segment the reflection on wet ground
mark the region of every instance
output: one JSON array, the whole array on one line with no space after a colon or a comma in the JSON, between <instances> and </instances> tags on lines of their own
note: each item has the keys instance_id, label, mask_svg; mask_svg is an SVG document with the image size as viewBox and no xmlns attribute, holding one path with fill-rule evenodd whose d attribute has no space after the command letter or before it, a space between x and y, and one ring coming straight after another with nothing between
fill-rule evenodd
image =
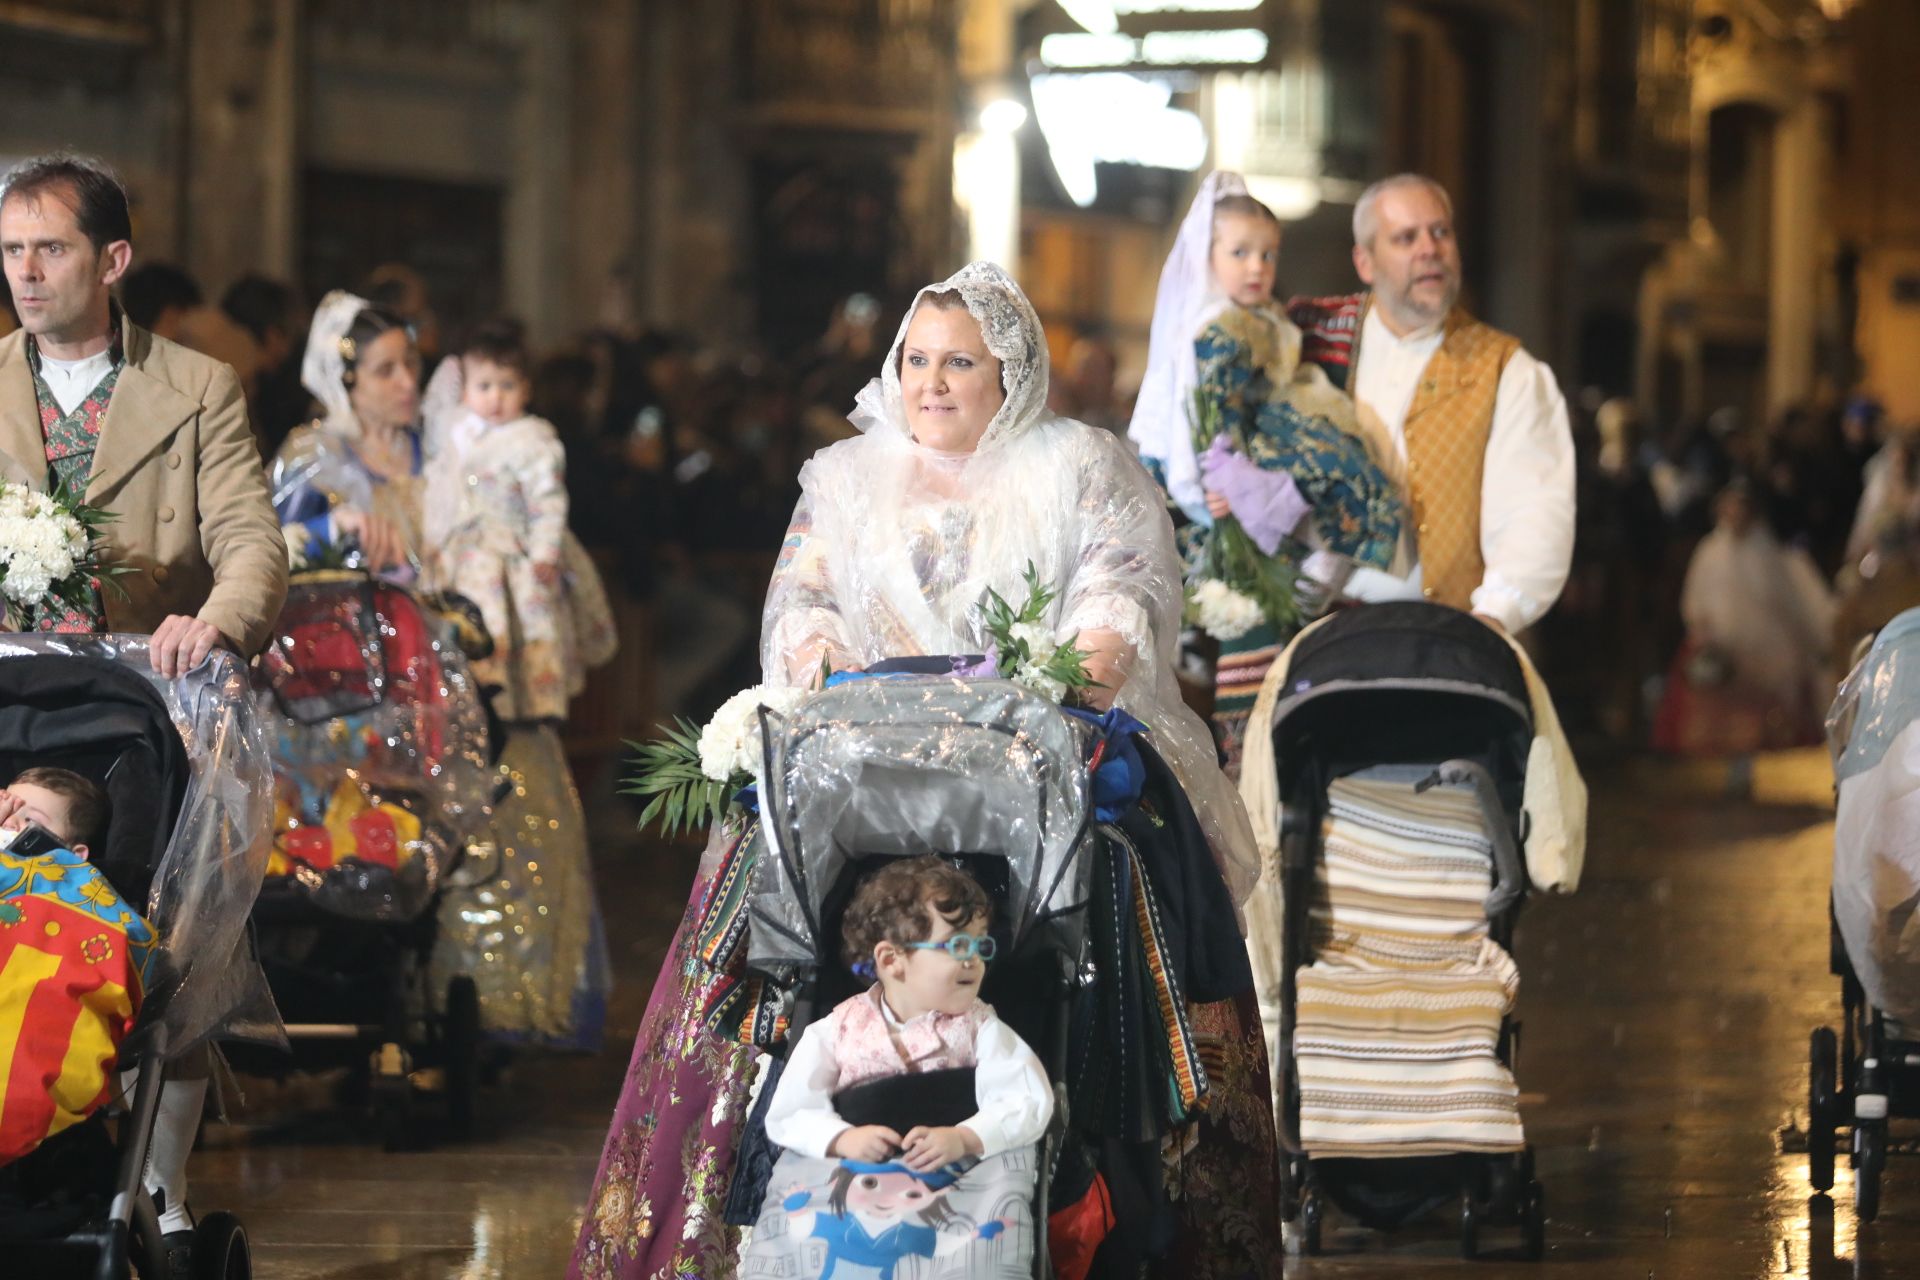
<instances>
[{"instance_id":1,"label":"reflection on wet ground","mask_svg":"<svg viewBox=\"0 0 1920 1280\"><path fill-rule=\"evenodd\" d=\"M1588 877L1578 896L1531 903L1521 925L1522 1087L1551 1217L1547 1263L1461 1262L1446 1222L1386 1238L1329 1224L1327 1257L1289 1260L1290 1277L1401 1277L1499 1273L1666 1280L1694 1277L1894 1277L1920 1273L1920 1154L1890 1159L1879 1221L1856 1229L1844 1156L1830 1200L1810 1196L1803 1139L1810 1028L1838 1019L1838 983L1826 971L1831 779L1822 755L1809 751L1762 761L1753 803L1721 800L1713 770L1641 762L1595 779ZM279 1129L214 1126L194 1168L196 1205L237 1210L253 1231L260 1274L287 1280L540 1280L561 1275L647 988L681 909L695 854L640 848L615 804L600 815L597 862L620 979L609 1049L597 1058L521 1059L487 1098L478 1140L429 1152L385 1155L373 1127L337 1110ZM285 1112L287 1100L253 1088L255 1109Z\"/></svg>"}]
</instances>

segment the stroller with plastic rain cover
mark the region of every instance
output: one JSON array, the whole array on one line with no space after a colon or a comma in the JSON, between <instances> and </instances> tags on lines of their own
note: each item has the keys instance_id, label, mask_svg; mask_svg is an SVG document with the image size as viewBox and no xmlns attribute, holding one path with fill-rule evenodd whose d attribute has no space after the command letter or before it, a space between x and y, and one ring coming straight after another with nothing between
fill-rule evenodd
<instances>
[{"instance_id":1,"label":"stroller with plastic rain cover","mask_svg":"<svg viewBox=\"0 0 1920 1280\"><path fill-rule=\"evenodd\" d=\"M1299 638L1280 687L1271 727L1280 806L1281 906L1276 1111L1286 1177L1285 1212L1307 1254L1319 1253L1330 1203L1372 1229L1392 1229L1444 1208L1456 1214L1463 1254L1476 1257L1487 1225L1519 1226L1524 1255L1537 1259L1544 1251L1545 1203L1523 1135L1513 1072L1520 1026L1510 1016L1519 976L1507 948L1530 882L1522 857L1522 800L1533 730L1526 676L1507 641L1466 613L1422 603L1372 605L1336 615Z\"/></svg>"},{"instance_id":2,"label":"stroller with plastic rain cover","mask_svg":"<svg viewBox=\"0 0 1920 1280\"><path fill-rule=\"evenodd\" d=\"M1038 1148L1006 1152L975 1165L949 1187L930 1187L957 1217L943 1220L942 1238L958 1223L1000 1225L944 1243L925 1275L1020 1276L1045 1274L1048 1183L1067 1124L1068 1011L1088 955L1088 894L1096 851L1086 757L1088 726L1010 683L898 677L849 681L810 699L784 719L767 712L768 764L760 799L765 844L744 893L748 970L790 992L788 1045L816 1018L866 987L838 962L841 918L859 882L889 861L932 851L969 872L994 901L994 956L981 994L1040 1056L1054 1088L1054 1119ZM852 1087L834 1098L842 1117L907 1130L917 1124L960 1124L974 1109L972 1068L897 1077ZM786 1152L775 1167L743 1275L809 1275L808 1240L789 1233L782 1202L794 1170L813 1163Z\"/></svg>"},{"instance_id":3,"label":"stroller with plastic rain cover","mask_svg":"<svg viewBox=\"0 0 1920 1280\"><path fill-rule=\"evenodd\" d=\"M389 1147L410 1146L421 1134L414 1112L416 1086L438 1087L455 1137L469 1130L477 1081L480 1026L478 996L471 977L455 974L443 992L427 989L440 894L468 847L486 831L492 783L485 705L450 625L413 594L353 570L296 574L274 638L260 660L257 697L273 746L273 852L256 914L263 962L303 1065L349 1067L354 1087L365 1077Z\"/></svg>"},{"instance_id":4,"label":"stroller with plastic rain cover","mask_svg":"<svg viewBox=\"0 0 1920 1280\"><path fill-rule=\"evenodd\" d=\"M0 779L31 766L56 766L80 773L104 787L112 809L107 834L92 847L91 860L123 902L145 913L156 944L142 1003L105 1076L109 1092L130 1067L138 1071L125 1111L112 1126L107 1105L59 1129L0 1172L0 1253L6 1274L40 1278L159 1276L166 1266L157 1208L142 1179L168 1064L212 1039L284 1043L272 1003L245 934L266 859L271 777L266 742L253 713L247 675L237 658L216 649L210 661L171 682L152 674L145 636L0 636ZM246 1232L230 1214L202 1215L192 1240L192 1275L237 1280L252 1275ZM100 963L107 950L96 937L80 949L87 963Z\"/></svg>"},{"instance_id":5,"label":"stroller with plastic rain cover","mask_svg":"<svg viewBox=\"0 0 1920 1280\"><path fill-rule=\"evenodd\" d=\"M1901 613L1886 625L1843 682L1826 722L1838 790L1831 900L1830 969L1841 981L1843 1015L1840 1033L1823 1026L1812 1032L1808 1132L1810 1182L1825 1192L1834 1184L1836 1137L1849 1129L1854 1201L1861 1222L1876 1218L1892 1119L1920 1117L1920 898L1920 808L1920 608Z\"/></svg>"}]
</instances>

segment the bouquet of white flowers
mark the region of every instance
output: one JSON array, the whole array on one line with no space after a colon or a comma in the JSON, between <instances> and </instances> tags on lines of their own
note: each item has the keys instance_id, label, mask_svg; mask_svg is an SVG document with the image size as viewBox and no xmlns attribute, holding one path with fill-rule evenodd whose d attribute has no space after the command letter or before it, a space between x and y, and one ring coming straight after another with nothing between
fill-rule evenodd
<instances>
[{"instance_id":1,"label":"bouquet of white flowers","mask_svg":"<svg viewBox=\"0 0 1920 1280\"><path fill-rule=\"evenodd\" d=\"M1262 621L1264 614L1257 602L1218 579L1203 579L1189 591L1184 619L1220 641L1232 641L1248 633Z\"/></svg>"},{"instance_id":2,"label":"bouquet of white flowers","mask_svg":"<svg viewBox=\"0 0 1920 1280\"><path fill-rule=\"evenodd\" d=\"M59 601L77 609L88 607L96 582L112 586L112 579L130 568L107 568L98 563L98 528L115 518L109 512L82 502L60 483L48 494L24 486L0 482L0 591L9 621L16 626L30 626L34 611Z\"/></svg>"},{"instance_id":3,"label":"bouquet of white flowers","mask_svg":"<svg viewBox=\"0 0 1920 1280\"><path fill-rule=\"evenodd\" d=\"M731 696L702 728L680 717L660 741L646 744L627 743L637 751L637 770L622 787L623 793L650 798L639 822L644 827L660 817L663 833L671 837L684 830L712 825L723 817L736 794L758 779L762 768L763 746L759 714L762 707L785 715L807 696L807 690L759 685Z\"/></svg>"}]
</instances>

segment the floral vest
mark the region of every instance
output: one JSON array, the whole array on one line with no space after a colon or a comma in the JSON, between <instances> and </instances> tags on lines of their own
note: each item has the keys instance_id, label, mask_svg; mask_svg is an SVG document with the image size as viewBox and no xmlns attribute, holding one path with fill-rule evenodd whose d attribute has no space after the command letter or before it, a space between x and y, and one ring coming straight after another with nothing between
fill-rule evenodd
<instances>
[{"instance_id":1,"label":"floral vest","mask_svg":"<svg viewBox=\"0 0 1920 1280\"><path fill-rule=\"evenodd\" d=\"M103 423L125 361L118 312L114 313L110 350L111 369L71 412L63 412L43 377L37 345L29 338L27 348L46 451L49 486L60 485L76 500L84 496ZM38 631L92 633L105 629L106 622L99 581L95 578L84 602L52 601L34 611L33 624Z\"/></svg>"},{"instance_id":2,"label":"floral vest","mask_svg":"<svg viewBox=\"0 0 1920 1280\"><path fill-rule=\"evenodd\" d=\"M975 1065L975 1047L980 1027L994 1014L991 1007L977 998L964 1014L929 1013L892 1029L882 1011L880 987L876 984L867 992L843 1001L829 1016L834 1055L839 1065L839 1076L833 1087L835 1091L878 1078Z\"/></svg>"},{"instance_id":3,"label":"floral vest","mask_svg":"<svg viewBox=\"0 0 1920 1280\"><path fill-rule=\"evenodd\" d=\"M1427 365L1408 412L1404 427L1409 512L1427 599L1467 610L1486 573L1481 548L1481 497L1486 455L1501 376L1509 359L1521 346L1519 340L1480 322L1458 306L1446 317L1444 338ZM1302 359L1319 365L1337 386L1349 391L1351 374L1360 357L1360 332L1370 294L1295 300L1288 305L1289 316L1303 331Z\"/></svg>"}]
</instances>

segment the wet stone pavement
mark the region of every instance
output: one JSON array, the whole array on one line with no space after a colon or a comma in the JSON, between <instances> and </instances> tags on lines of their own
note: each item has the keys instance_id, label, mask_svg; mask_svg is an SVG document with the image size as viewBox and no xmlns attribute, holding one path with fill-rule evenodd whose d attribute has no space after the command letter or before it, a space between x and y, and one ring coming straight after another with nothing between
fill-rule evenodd
<instances>
[{"instance_id":1,"label":"wet stone pavement","mask_svg":"<svg viewBox=\"0 0 1920 1280\"><path fill-rule=\"evenodd\" d=\"M1579 895L1531 902L1521 922L1521 1090L1550 1210L1546 1262L1460 1261L1455 1228L1443 1220L1385 1238L1328 1221L1325 1257L1287 1259L1288 1277L1406 1277L1498 1274L1662 1280L1702 1277L1920 1277L1920 1129L1896 1130L1877 1223L1856 1227L1844 1154L1831 1199L1811 1196L1804 1151L1809 1031L1822 1021L1837 1025L1840 993L1826 966L1831 777L1818 751L1762 760L1752 801L1723 800L1714 769L1640 761L1594 777L1593 844ZM597 864L619 979L608 1049L598 1057L520 1058L484 1099L478 1139L428 1152L384 1154L372 1123L339 1108L301 1113L300 1089L250 1082L240 1125L211 1125L195 1164L195 1205L238 1211L254 1235L257 1274L277 1280L542 1280L562 1274L637 1020L694 870L694 851L641 848L622 809L609 798L597 815ZM1498 1249L1510 1234L1485 1227L1483 1246Z\"/></svg>"}]
</instances>

